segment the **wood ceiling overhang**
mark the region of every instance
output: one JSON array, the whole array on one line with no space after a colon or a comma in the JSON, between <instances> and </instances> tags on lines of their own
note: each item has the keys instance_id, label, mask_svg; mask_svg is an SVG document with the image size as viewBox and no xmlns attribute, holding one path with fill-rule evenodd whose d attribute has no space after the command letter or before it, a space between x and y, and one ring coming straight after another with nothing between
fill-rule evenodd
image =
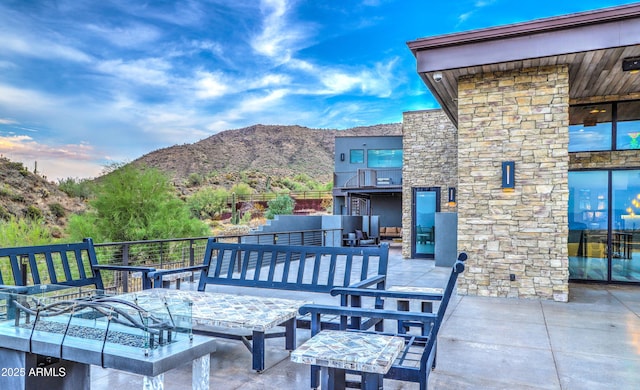
<instances>
[{"instance_id":1,"label":"wood ceiling overhang","mask_svg":"<svg viewBox=\"0 0 640 390\"><path fill-rule=\"evenodd\" d=\"M417 72L457 128L457 99L458 79L463 76L480 73L507 71L532 67L567 64L569 68L569 98L578 100L595 96L624 95L640 91L640 73L622 72L622 60L631 57L640 57L640 2L629 5L562 16L509 25L420 39L407 43L417 60ZM442 74L442 81L436 82L432 76L438 72Z\"/></svg>"}]
</instances>

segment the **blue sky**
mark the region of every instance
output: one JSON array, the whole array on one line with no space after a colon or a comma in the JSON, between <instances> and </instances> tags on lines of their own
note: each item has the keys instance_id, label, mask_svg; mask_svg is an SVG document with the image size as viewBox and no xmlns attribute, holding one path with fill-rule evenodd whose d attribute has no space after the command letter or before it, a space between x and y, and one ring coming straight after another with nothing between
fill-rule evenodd
<instances>
[{"instance_id":1,"label":"blue sky","mask_svg":"<svg viewBox=\"0 0 640 390\"><path fill-rule=\"evenodd\" d=\"M624 4L634 1L534 1L478 0L474 1L374 0L349 1L231 0L140 1L136 0L2 0L0 8L0 154L33 169L35 160L48 179L96 177L110 162L127 162L160 148L199 141L223 130L240 128L256 124L300 125L316 128L346 128L402 121L402 112L439 107L415 71L415 60L405 42L422 37L451 33Z\"/></svg>"}]
</instances>

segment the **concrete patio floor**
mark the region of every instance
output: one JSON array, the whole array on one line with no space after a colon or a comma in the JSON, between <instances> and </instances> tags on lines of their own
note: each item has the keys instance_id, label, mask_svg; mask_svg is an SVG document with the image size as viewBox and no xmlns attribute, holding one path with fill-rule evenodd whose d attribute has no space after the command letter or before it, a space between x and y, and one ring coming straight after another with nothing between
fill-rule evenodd
<instances>
[{"instance_id":1,"label":"concrete patio floor","mask_svg":"<svg viewBox=\"0 0 640 390\"><path fill-rule=\"evenodd\" d=\"M429 389L637 389L640 385L640 286L570 284L570 303L517 299L458 296L451 300L438 340L438 367L430 374ZM260 374L251 371L251 355L240 342L218 340L218 350L211 355L210 390L244 389L309 389L309 366L290 362L281 338L267 341L267 370ZM388 285L443 286L449 272L448 268L436 267L433 260L402 260L399 248L391 248ZM92 390L141 389L143 377L93 366L92 371ZM186 364L165 374L165 389L191 389L191 364ZM418 384L385 380L385 389L418 389ZM298 345L310 336L307 331L298 331Z\"/></svg>"}]
</instances>

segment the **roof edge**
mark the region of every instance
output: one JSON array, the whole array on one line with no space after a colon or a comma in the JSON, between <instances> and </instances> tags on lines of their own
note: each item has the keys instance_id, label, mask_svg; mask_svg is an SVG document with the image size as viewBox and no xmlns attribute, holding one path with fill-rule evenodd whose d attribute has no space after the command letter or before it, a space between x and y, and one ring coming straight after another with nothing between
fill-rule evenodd
<instances>
[{"instance_id":1,"label":"roof edge","mask_svg":"<svg viewBox=\"0 0 640 390\"><path fill-rule=\"evenodd\" d=\"M420 50L437 48L462 44L500 39L526 35L531 35L550 31L568 29L587 25L598 24L640 17L640 2L626 5L546 18L530 21L486 28L430 37L422 38L407 42L407 46L415 53Z\"/></svg>"}]
</instances>

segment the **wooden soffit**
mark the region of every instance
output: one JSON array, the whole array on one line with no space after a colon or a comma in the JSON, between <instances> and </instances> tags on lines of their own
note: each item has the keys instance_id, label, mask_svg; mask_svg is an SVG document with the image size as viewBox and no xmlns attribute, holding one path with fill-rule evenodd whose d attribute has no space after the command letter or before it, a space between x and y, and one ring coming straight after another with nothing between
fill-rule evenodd
<instances>
[{"instance_id":1,"label":"wooden soffit","mask_svg":"<svg viewBox=\"0 0 640 390\"><path fill-rule=\"evenodd\" d=\"M640 2L635 4L580 13L491 28L425 38L406 43L416 57L418 73L453 123L457 126L457 100L458 78L467 75L500 71L509 71L533 67L567 64L569 68L569 93L572 100L580 100L596 96L627 95L640 91L640 73L622 72L622 62L625 58L640 57ZM438 73L442 76L435 81L433 76Z\"/></svg>"}]
</instances>

